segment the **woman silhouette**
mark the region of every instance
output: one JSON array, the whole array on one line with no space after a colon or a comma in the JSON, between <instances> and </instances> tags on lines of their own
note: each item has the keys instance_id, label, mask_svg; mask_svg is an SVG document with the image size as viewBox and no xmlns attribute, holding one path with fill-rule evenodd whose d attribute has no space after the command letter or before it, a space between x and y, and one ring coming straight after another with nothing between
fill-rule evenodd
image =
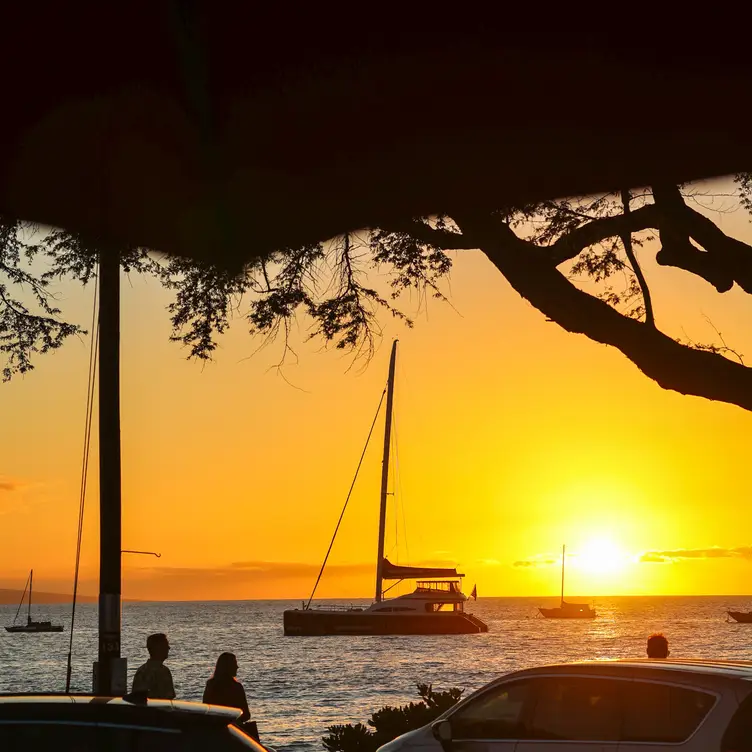
<instances>
[{"instance_id":1,"label":"woman silhouette","mask_svg":"<svg viewBox=\"0 0 752 752\"><path fill-rule=\"evenodd\" d=\"M236 708L241 710L242 714L236 723L241 724L251 719L246 696L243 686L236 678L238 667L236 656L232 653L226 652L219 655L213 676L207 681L203 697L204 703Z\"/></svg>"}]
</instances>

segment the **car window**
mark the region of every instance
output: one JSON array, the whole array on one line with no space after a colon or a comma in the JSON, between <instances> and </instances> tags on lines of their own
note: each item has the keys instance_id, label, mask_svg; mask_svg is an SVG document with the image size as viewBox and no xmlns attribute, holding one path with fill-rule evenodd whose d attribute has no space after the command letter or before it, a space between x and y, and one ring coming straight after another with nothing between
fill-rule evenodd
<instances>
[{"instance_id":1,"label":"car window","mask_svg":"<svg viewBox=\"0 0 752 752\"><path fill-rule=\"evenodd\" d=\"M525 738L549 740L592 741L618 741L620 737L619 682L606 679L562 676L542 678L535 680L535 701Z\"/></svg>"},{"instance_id":2,"label":"car window","mask_svg":"<svg viewBox=\"0 0 752 752\"><path fill-rule=\"evenodd\" d=\"M521 738L521 733L524 728L523 721L525 707L530 695L530 681L519 681L500 685L484 693L461 708L450 717L453 739L512 739Z\"/></svg>"},{"instance_id":3,"label":"car window","mask_svg":"<svg viewBox=\"0 0 752 752\"><path fill-rule=\"evenodd\" d=\"M112 725L79 724L52 722L48 723L12 723L0 722L0 752L43 752L48 749L57 752L143 752L201 752L210 748L213 752L254 747L245 744L243 735L232 736L226 727L184 730L172 729L149 729Z\"/></svg>"},{"instance_id":4,"label":"car window","mask_svg":"<svg viewBox=\"0 0 752 752\"><path fill-rule=\"evenodd\" d=\"M48 723L11 723L3 721L0 725L0 751L5 752L43 752L48 749L57 752L97 752L101 749L97 733L97 729L95 725Z\"/></svg>"},{"instance_id":5,"label":"car window","mask_svg":"<svg viewBox=\"0 0 752 752\"><path fill-rule=\"evenodd\" d=\"M715 703L715 695L682 687L646 682L634 681L625 683L623 692L623 720L622 741L664 743L681 743L689 738L709 712Z\"/></svg>"},{"instance_id":6,"label":"car window","mask_svg":"<svg viewBox=\"0 0 752 752\"><path fill-rule=\"evenodd\" d=\"M179 730L157 729L111 728L107 730L106 736L101 736L102 749L108 752L205 752L209 749L213 752L238 752L244 749L254 749L259 752L263 749L241 732L233 733L227 726L197 726L193 725Z\"/></svg>"},{"instance_id":7,"label":"car window","mask_svg":"<svg viewBox=\"0 0 752 752\"><path fill-rule=\"evenodd\" d=\"M118 734L118 747L114 742L101 748L110 752L207 752L239 752L251 750L263 752L264 748L257 744L240 730L221 725L186 727L179 732L168 735L157 730L132 730L127 734L123 734L122 729Z\"/></svg>"},{"instance_id":8,"label":"car window","mask_svg":"<svg viewBox=\"0 0 752 752\"><path fill-rule=\"evenodd\" d=\"M189 739L182 731L170 729L142 729L123 726L102 726L100 730L100 737L101 749L110 752L192 752L192 746Z\"/></svg>"}]
</instances>

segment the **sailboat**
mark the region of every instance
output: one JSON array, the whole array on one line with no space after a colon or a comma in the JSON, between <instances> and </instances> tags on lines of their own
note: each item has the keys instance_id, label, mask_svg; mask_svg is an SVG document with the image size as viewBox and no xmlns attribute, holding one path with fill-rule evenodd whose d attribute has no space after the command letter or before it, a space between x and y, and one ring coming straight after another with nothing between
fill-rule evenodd
<instances>
[{"instance_id":1,"label":"sailboat","mask_svg":"<svg viewBox=\"0 0 752 752\"><path fill-rule=\"evenodd\" d=\"M33 568L28 579L17 611L15 616L13 625L4 627L7 632L16 633L62 632L64 628L62 625L54 625L49 621L33 621L31 618L31 612L33 581ZM24 602L27 590L28 590L28 602L27 623L19 625L15 624Z\"/></svg>"},{"instance_id":2,"label":"sailboat","mask_svg":"<svg viewBox=\"0 0 752 752\"><path fill-rule=\"evenodd\" d=\"M461 591L461 574L454 568L429 568L393 565L386 557L384 553L391 439L393 401L397 344L396 340L392 347L388 378L381 488L381 498L376 576L375 602L367 608L327 606L310 607L310 601L300 609L286 610L283 615L284 634L292 636L315 635L411 635L466 634L488 632L488 627L482 620L464 611L464 602L468 599ZM418 580L412 593L385 600L383 583L388 580Z\"/></svg>"},{"instance_id":3,"label":"sailboat","mask_svg":"<svg viewBox=\"0 0 752 752\"><path fill-rule=\"evenodd\" d=\"M597 614L588 604L574 603L566 602L564 598L565 566L565 552L566 546L562 546L562 566L561 589L561 601L559 607L551 608L539 608L539 612L546 618L575 619L582 619L595 618Z\"/></svg>"}]
</instances>

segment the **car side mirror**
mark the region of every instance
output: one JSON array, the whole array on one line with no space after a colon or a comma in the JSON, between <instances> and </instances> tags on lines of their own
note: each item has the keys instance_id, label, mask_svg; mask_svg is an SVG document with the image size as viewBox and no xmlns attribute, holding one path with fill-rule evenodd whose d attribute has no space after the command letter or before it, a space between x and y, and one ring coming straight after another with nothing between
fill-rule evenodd
<instances>
[{"instance_id":1,"label":"car side mirror","mask_svg":"<svg viewBox=\"0 0 752 752\"><path fill-rule=\"evenodd\" d=\"M444 719L435 722L431 727L434 738L440 743L444 752L451 752L452 732L450 720Z\"/></svg>"}]
</instances>

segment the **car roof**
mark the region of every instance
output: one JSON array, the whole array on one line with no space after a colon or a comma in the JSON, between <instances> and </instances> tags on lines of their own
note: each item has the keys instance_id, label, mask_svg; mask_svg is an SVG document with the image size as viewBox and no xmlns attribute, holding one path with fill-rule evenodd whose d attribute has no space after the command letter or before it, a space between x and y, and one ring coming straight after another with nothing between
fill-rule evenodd
<instances>
[{"instance_id":1,"label":"car roof","mask_svg":"<svg viewBox=\"0 0 752 752\"><path fill-rule=\"evenodd\" d=\"M122 698L69 694L19 694L0 694L0 723L3 719L66 720L78 720L82 722L117 723L179 728L188 725L229 725L240 716L241 710L186 701L148 699L143 702L132 702Z\"/></svg>"},{"instance_id":2,"label":"car roof","mask_svg":"<svg viewBox=\"0 0 752 752\"><path fill-rule=\"evenodd\" d=\"M514 672L513 676L560 673L607 676L635 679L660 679L702 686L713 687L731 680L752 681L752 661L743 661L682 658L671 659L632 658L634 659L613 659L593 660L541 666ZM505 678L510 678L508 673Z\"/></svg>"}]
</instances>

